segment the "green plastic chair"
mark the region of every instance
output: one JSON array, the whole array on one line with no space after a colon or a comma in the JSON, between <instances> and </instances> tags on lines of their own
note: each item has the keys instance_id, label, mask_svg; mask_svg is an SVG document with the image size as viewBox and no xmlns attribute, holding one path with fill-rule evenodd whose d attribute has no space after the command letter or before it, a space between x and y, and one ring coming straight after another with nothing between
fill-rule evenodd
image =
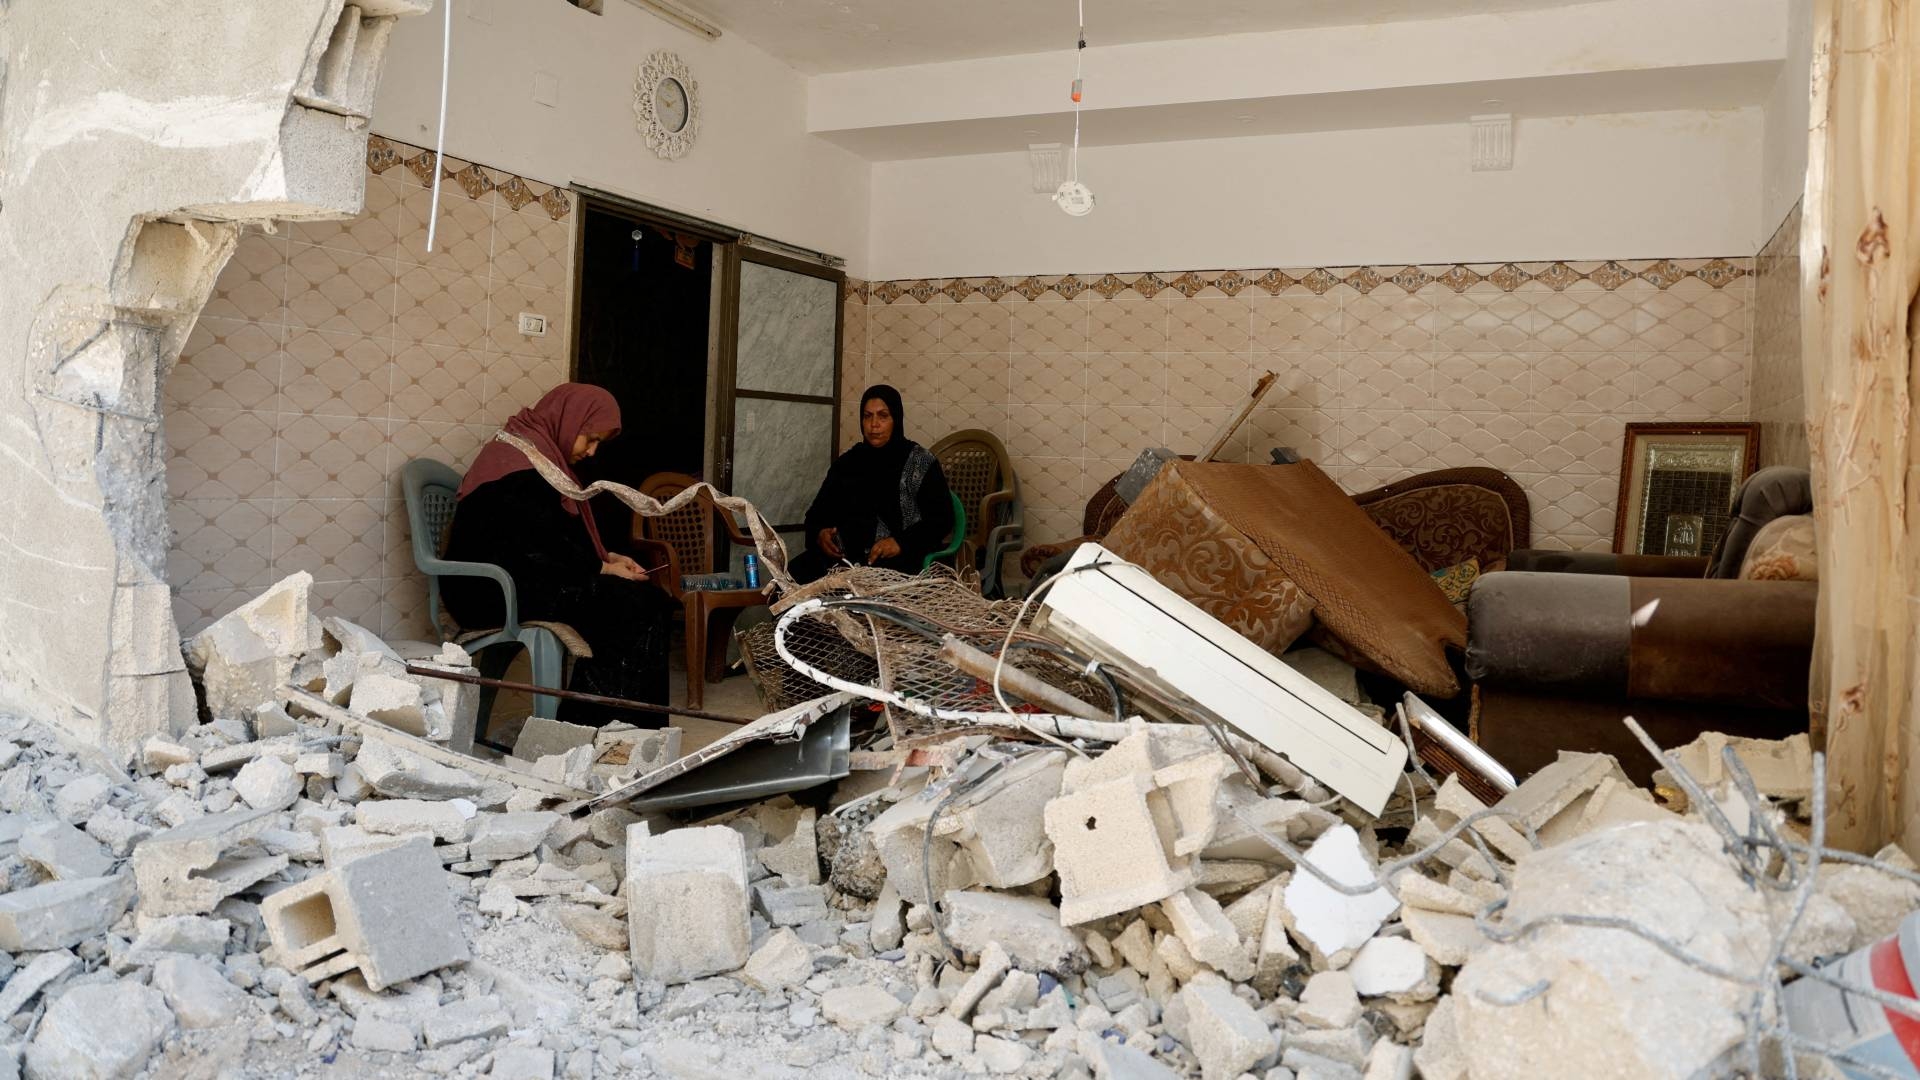
<instances>
[{"instance_id":1,"label":"green plastic chair","mask_svg":"<svg viewBox=\"0 0 1920 1080\"><path fill-rule=\"evenodd\" d=\"M924 559L921 572L925 572L934 562L954 556L961 551L967 541L966 516L964 507L959 495L950 490L954 521L950 542L941 550L931 553Z\"/></svg>"},{"instance_id":2,"label":"green plastic chair","mask_svg":"<svg viewBox=\"0 0 1920 1080\"><path fill-rule=\"evenodd\" d=\"M448 576L482 577L498 582L504 593L505 625L497 629L463 633L453 639L474 656L484 677L503 678L516 650L496 647L510 645L527 649L534 685L562 689L567 655L591 655L575 632L561 624L519 621L515 584L505 569L495 564L446 560L439 555L443 536L453 517L461 475L449 466L434 459L414 459L403 466L402 475L415 566L428 578L430 620L436 633L446 640L441 621L440 578ZM533 695L533 715L548 719L556 718L560 699L552 695ZM489 713L495 690L483 687L480 705L481 724Z\"/></svg>"}]
</instances>

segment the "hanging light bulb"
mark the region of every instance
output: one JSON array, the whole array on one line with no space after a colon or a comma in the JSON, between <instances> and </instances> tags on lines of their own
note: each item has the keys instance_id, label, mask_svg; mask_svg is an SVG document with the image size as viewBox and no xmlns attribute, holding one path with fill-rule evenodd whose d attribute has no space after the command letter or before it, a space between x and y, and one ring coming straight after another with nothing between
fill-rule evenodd
<instances>
[{"instance_id":1,"label":"hanging light bulb","mask_svg":"<svg viewBox=\"0 0 1920 1080\"><path fill-rule=\"evenodd\" d=\"M1059 185L1052 198L1062 211L1075 218L1087 216L1095 206L1095 198L1091 190L1078 179L1077 164L1080 135L1080 113L1083 94L1082 62L1086 43L1084 28L1084 0L1079 0L1079 32L1076 51L1076 73L1072 84L1070 96L1074 106L1074 137L1068 178Z\"/></svg>"}]
</instances>

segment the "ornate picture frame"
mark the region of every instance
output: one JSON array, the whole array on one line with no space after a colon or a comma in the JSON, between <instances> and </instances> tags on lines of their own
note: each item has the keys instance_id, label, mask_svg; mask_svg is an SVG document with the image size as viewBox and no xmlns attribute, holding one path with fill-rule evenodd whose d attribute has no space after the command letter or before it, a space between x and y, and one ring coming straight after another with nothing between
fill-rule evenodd
<instances>
[{"instance_id":1,"label":"ornate picture frame","mask_svg":"<svg viewBox=\"0 0 1920 1080\"><path fill-rule=\"evenodd\" d=\"M635 112L637 128L644 137L648 148L657 156L666 160L675 160L685 155L692 147L698 135L700 118L698 86L685 62L676 54L667 50L656 50L647 56L636 74L633 108ZM659 104L656 99L661 87L669 81L678 85L684 94L686 114L684 123L678 129L670 129L661 122Z\"/></svg>"},{"instance_id":2,"label":"ornate picture frame","mask_svg":"<svg viewBox=\"0 0 1920 1080\"><path fill-rule=\"evenodd\" d=\"M1733 499L1740 486L1757 468L1761 426L1753 422L1627 423L1623 443L1613 551L1624 554L1710 556L1730 522Z\"/></svg>"}]
</instances>

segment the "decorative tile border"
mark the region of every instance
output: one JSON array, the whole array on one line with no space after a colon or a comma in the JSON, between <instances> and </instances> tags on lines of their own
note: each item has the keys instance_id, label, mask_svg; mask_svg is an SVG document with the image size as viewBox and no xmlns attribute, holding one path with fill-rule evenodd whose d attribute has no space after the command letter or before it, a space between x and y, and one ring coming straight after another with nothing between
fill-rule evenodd
<instances>
[{"instance_id":1,"label":"decorative tile border","mask_svg":"<svg viewBox=\"0 0 1920 1080\"><path fill-rule=\"evenodd\" d=\"M516 212L530 202L538 202L551 219L556 221L567 218L574 202L564 189L461 160L448 155L442 161L443 175L442 191L463 191L469 199L478 201L495 192ZM377 177L397 167L407 169L423 187L433 183L434 151L372 134L369 139L366 160L368 171Z\"/></svg>"},{"instance_id":2,"label":"decorative tile border","mask_svg":"<svg viewBox=\"0 0 1920 1080\"><path fill-rule=\"evenodd\" d=\"M1409 295L1435 283L1460 293L1484 283L1508 293L1534 282L1559 292L1584 281L1610 292L1639 281L1663 291L1691 278L1718 289L1753 274L1751 257L1706 259L1430 265L1426 266L1194 271L1172 274L1107 275L1086 279L1076 275L903 280L860 283L861 301L882 304L1019 300L1074 299L1089 293L1108 299L1124 294L1149 299L1168 290L1190 298L1203 295L1232 296L1255 289L1273 296L1300 289L1321 295L1342 287L1363 295L1385 288L1396 288Z\"/></svg>"}]
</instances>

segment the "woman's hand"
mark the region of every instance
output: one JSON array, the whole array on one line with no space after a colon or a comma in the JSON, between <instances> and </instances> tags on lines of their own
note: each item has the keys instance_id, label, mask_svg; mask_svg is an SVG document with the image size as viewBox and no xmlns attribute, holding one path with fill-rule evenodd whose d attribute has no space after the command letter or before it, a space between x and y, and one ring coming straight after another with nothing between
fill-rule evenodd
<instances>
[{"instance_id":1,"label":"woman's hand","mask_svg":"<svg viewBox=\"0 0 1920 1080\"><path fill-rule=\"evenodd\" d=\"M877 541L870 550L867 561L869 565L877 564L881 560L898 556L902 550L897 540L888 536Z\"/></svg>"},{"instance_id":2,"label":"woman's hand","mask_svg":"<svg viewBox=\"0 0 1920 1080\"><path fill-rule=\"evenodd\" d=\"M817 535L818 548L825 554L834 559L842 558L845 554L838 543L838 528L827 528L820 531Z\"/></svg>"},{"instance_id":3,"label":"woman's hand","mask_svg":"<svg viewBox=\"0 0 1920 1080\"><path fill-rule=\"evenodd\" d=\"M601 573L632 581L647 581L650 575L631 557L617 553L610 553L601 565Z\"/></svg>"}]
</instances>

